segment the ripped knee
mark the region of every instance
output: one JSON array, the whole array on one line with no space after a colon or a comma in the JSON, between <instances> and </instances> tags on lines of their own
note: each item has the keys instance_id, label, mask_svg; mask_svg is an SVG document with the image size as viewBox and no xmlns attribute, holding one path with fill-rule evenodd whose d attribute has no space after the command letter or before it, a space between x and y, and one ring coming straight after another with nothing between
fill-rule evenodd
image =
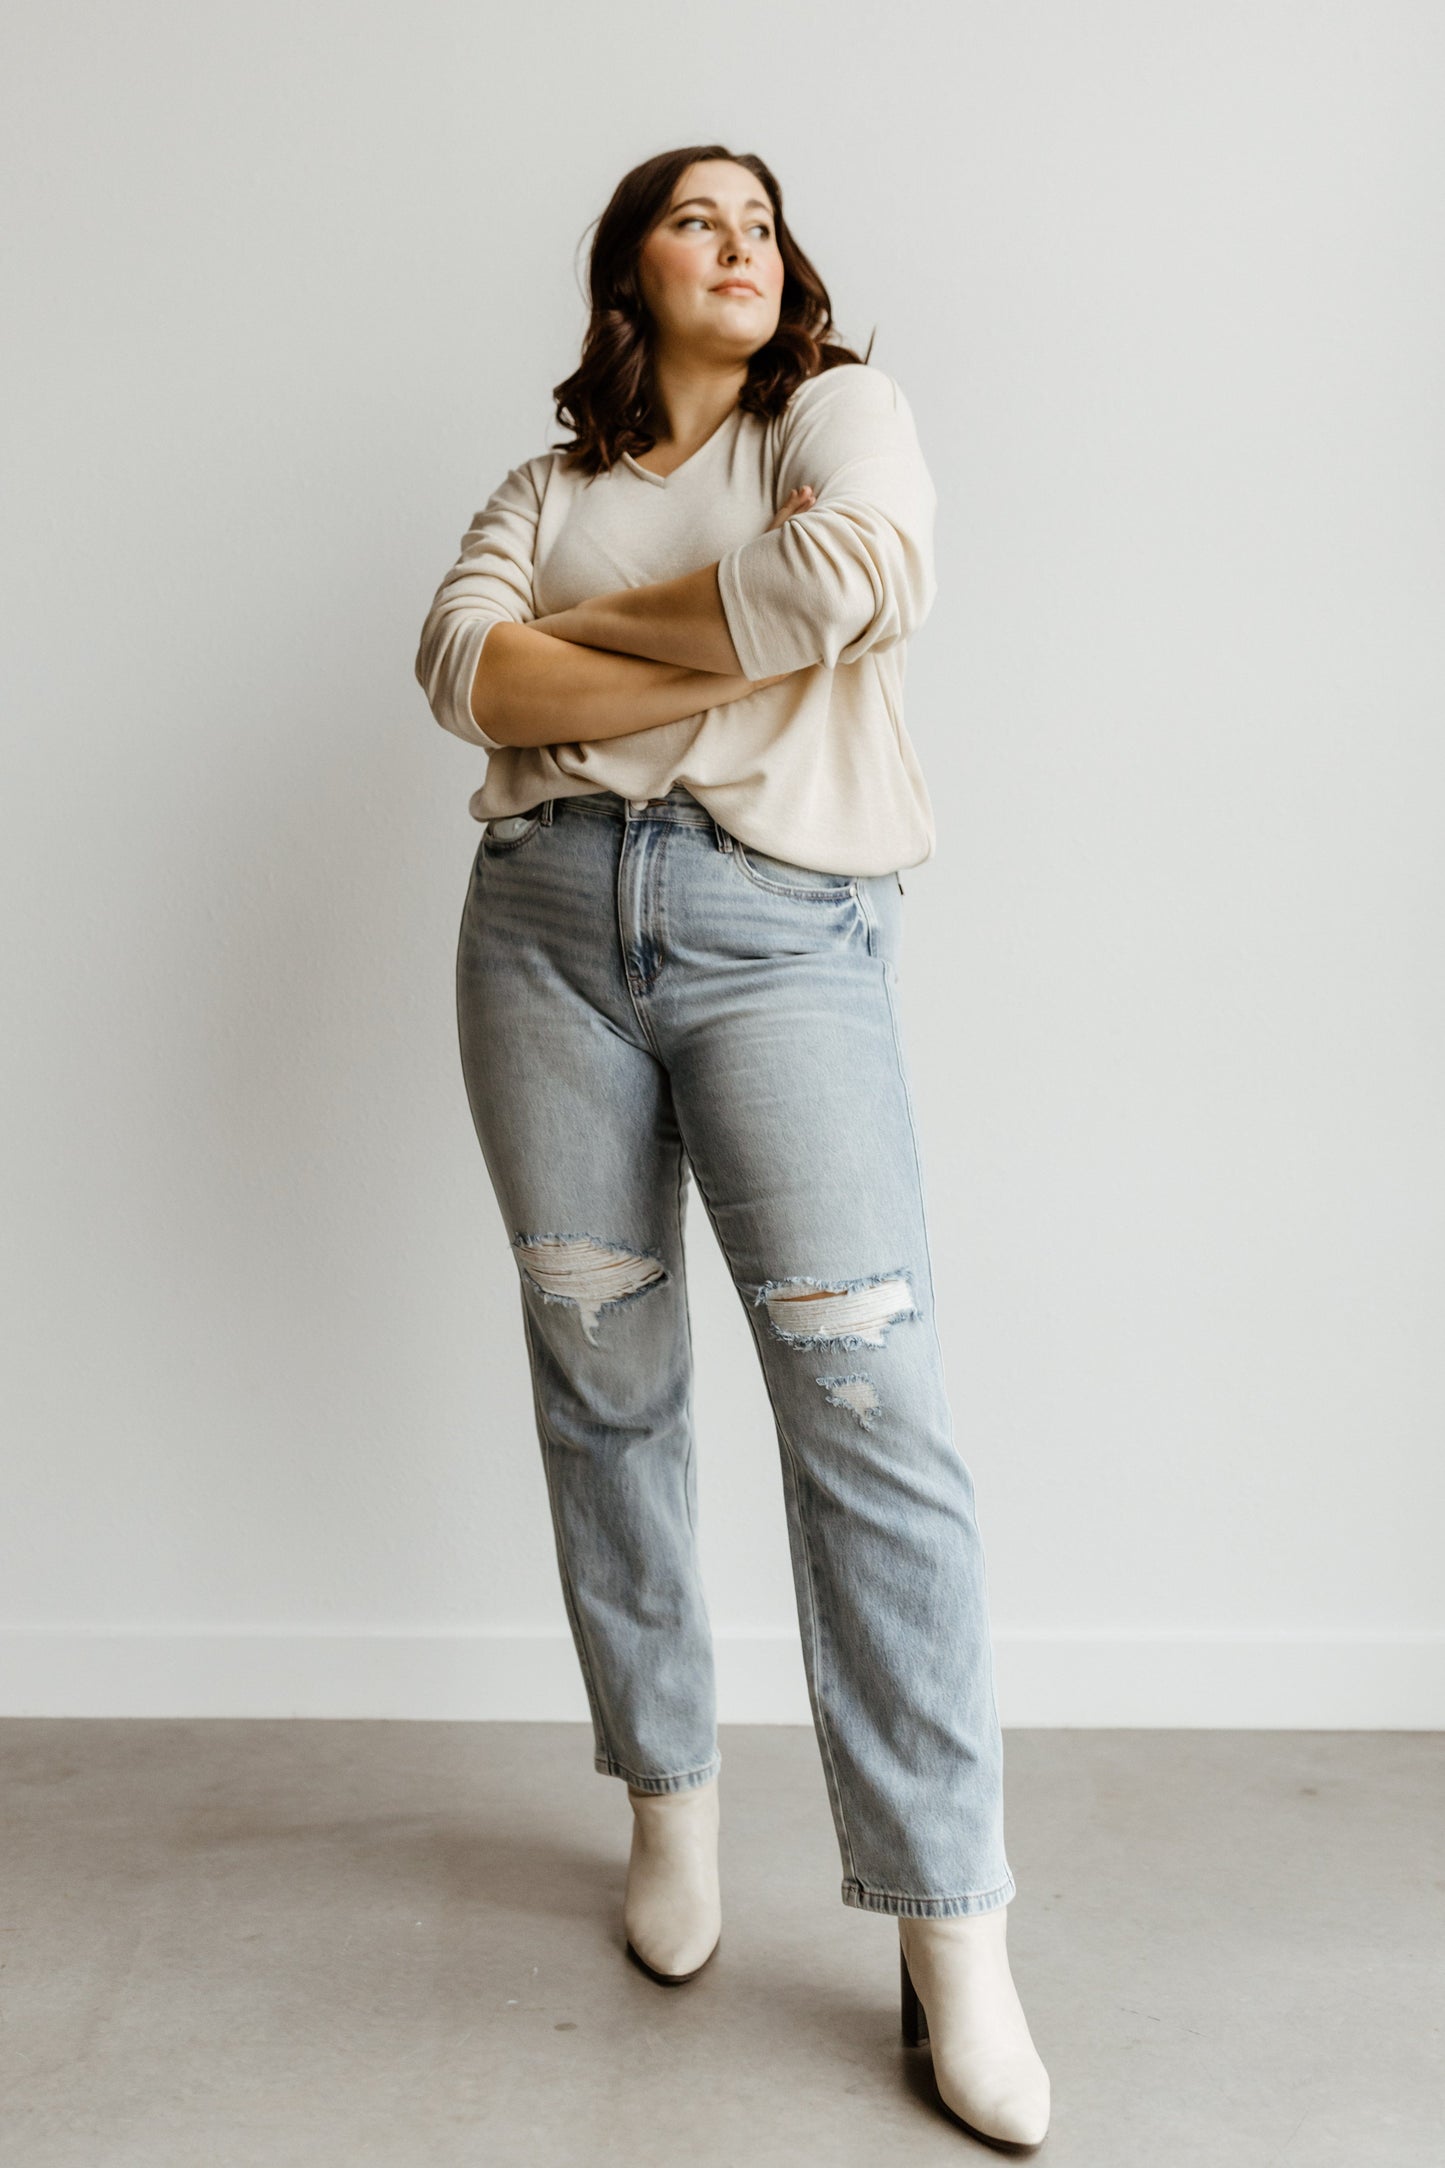
<instances>
[{"instance_id":1,"label":"ripped knee","mask_svg":"<svg viewBox=\"0 0 1445 2168\"><path fill-rule=\"evenodd\" d=\"M575 1306L585 1337L595 1345L601 1313L669 1279L666 1268L654 1253L635 1251L588 1234L559 1234L517 1235L512 1243L524 1275L544 1301Z\"/></svg>"},{"instance_id":2,"label":"ripped knee","mask_svg":"<svg viewBox=\"0 0 1445 2168\"><path fill-rule=\"evenodd\" d=\"M833 1345L848 1348L884 1345L891 1328L899 1321L918 1314L906 1273L894 1272L856 1281L820 1282L802 1277L763 1283L755 1299L766 1304L770 1326L777 1339L803 1346Z\"/></svg>"}]
</instances>

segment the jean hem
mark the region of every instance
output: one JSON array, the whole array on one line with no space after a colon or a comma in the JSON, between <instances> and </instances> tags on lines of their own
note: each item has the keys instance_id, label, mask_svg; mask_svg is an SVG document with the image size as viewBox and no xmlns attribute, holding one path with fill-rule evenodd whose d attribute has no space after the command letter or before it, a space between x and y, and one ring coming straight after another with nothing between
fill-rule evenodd
<instances>
[{"instance_id":1,"label":"jean hem","mask_svg":"<svg viewBox=\"0 0 1445 2168\"><path fill-rule=\"evenodd\" d=\"M1016 1883L1011 1873L992 1889L933 1897L867 1889L855 1879L845 1877L841 1885L842 1902L851 1908L903 1917L953 1917L981 1913L1006 1906L1016 1894Z\"/></svg>"},{"instance_id":2,"label":"jean hem","mask_svg":"<svg viewBox=\"0 0 1445 2168\"><path fill-rule=\"evenodd\" d=\"M721 1767L721 1753L716 1751L707 1762L690 1770L666 1774L643 1774L630 1770L610 1756L599 1754L594 1758L594 1767L598 1772L625 1780L631 1787L639 1791L663 1793L699 1787L716 1777Z\"/></svg>"}]
</instances>

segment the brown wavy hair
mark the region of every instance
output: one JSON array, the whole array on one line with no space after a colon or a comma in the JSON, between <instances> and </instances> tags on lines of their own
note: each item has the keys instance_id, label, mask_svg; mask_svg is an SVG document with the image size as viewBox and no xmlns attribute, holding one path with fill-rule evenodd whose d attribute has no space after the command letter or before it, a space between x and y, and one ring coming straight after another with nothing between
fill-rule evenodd
<instances>
[{"instance_id":1,"label":"brown wavy hair","mask_svg":"<svg viewBox=\"0 0 1445 2168\"><path fill-rule=\"evenodd\" d=\"M762 158L713 144L665 151L636 166L623 177L598 220L588 263L590 317L577 370L552 389L559 424L574 431L570 444L550 446L567 454L562 464L593 475L609 470L625 451L637 456L656 442L651 318L640 293L636 267L644 241L669 204L678 178L691 164L724 159L745 167L761 182L773 206L775 235L785 270L779 318L773 337L749 358L748 377L737 402L745 410L768 418L781 412L800 382L829 368L868 361L836 336L827 287L786 226L781 188Z\"/></svg>"}]
</instances>

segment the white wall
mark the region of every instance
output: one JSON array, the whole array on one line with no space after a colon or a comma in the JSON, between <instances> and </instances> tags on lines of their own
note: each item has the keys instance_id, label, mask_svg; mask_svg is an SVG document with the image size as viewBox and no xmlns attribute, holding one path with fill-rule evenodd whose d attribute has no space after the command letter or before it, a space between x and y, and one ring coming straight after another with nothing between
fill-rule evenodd
<instances>
[{"instance_id":1,"label":"white wall","mask_svg":"<svg viewBox=\"0 0 1445 2168\"><path fill-rule=\"evenodd\" d=\"M906 385L941 493L939 604L910 653L910 725L934 793L941 847L907 886L906 1002L948 1372L987 1541L1004 1723L1433 1726L1445 1722L1442 1502L1442 940L1445 14L1428 4L796 7L247 5L12 10L8 18L5 758L6 1252L0 1707L15 1714L585 1715L557 1583L510 1253L468 1117L455 1046L452 970L482 758L438 731L410 674L422 614L469 518L507 467L557 436L548 389L576 364L583 232L626 167L668 145L718 138L768 157L846 333ZM775 1447L746 1323L695 1201L691 1227L706 1558L726 1720L807 1720Z\"/></svg>"}]
</instances>

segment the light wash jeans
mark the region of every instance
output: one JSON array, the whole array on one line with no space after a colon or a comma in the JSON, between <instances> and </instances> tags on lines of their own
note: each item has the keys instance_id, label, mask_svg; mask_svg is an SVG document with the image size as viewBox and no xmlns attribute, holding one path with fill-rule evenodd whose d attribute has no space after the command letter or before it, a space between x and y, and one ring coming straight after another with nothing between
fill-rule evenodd
<instances>
[{"instance_id":1,"label":"light wash jeans","mask_svg":"<svg viewBox=\"0 0 1445 2168\"><path fill-rule=\"evenodd\" d=\"M775 1418L807 1686L842 1862L844 1904L883 1914L947 1917L1004 1906L1016 1892L1003 1843L1002 1760L982 1549L970 1473L955 1443L935 1316L918 1144L895 999L903 909L898 876L815 872L742 846L682 785L653 802L600 793L554 799L483 830L460 927L456 990L463 1070L474 1123L514 1253L562 1590L591 1711L597 1770L656 1793L708 1782L719 1770L710 1621L698 1571L690 1329L682 1222L689 1167L747 1313Z\"/></svg>"}]
</instances>

